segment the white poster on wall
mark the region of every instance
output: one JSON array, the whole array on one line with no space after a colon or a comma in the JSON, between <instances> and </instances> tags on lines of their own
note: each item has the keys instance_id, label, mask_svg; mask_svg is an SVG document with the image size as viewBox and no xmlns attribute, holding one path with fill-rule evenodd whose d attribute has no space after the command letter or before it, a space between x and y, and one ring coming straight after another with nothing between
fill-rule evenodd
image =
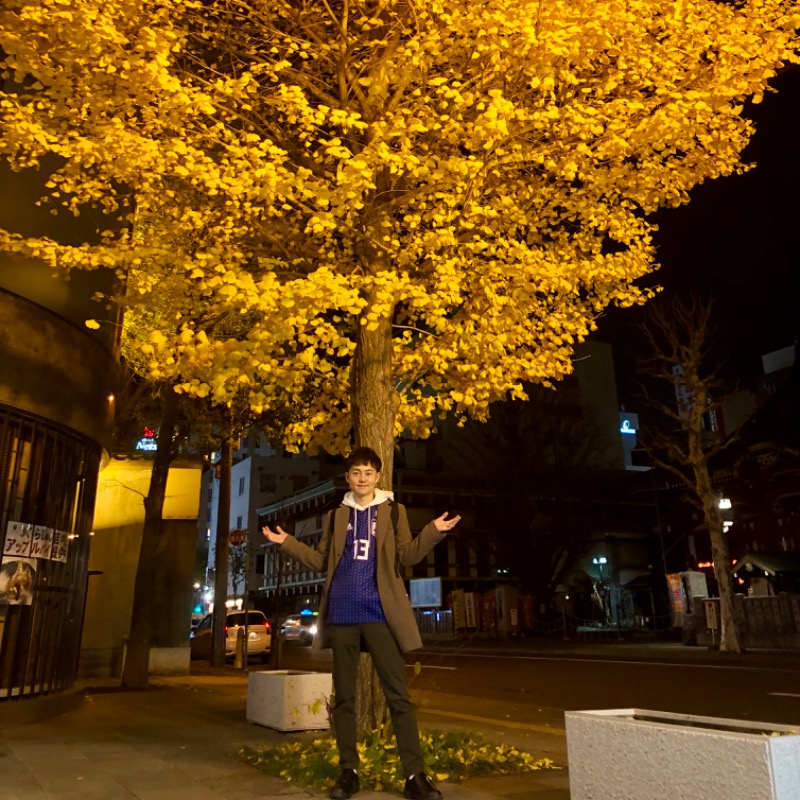
<instances>
[{"instance_id":1,"label":"white poster on wall","mask_svg":"<svg viewBox=\"0 0 800 800\"><path fill-rule=\"evenodd\" d=\"M31 524L14 521L9 521L7 525L2 556L12 556L18 558L25 558L30 555L31 543L33 538L34 526Z\"/></svg>"},{"instance_id":2,"label":"white poster on wall","mask_svg":"<svg viewBox=\"0 0 800 800\"><path fill-rule=\"evenodd\" d=\"M36 558L49 559L51 555L53 536L53 529L48 527L37 525L34 530L30 553L31 557Z\"/></svg>"},{"instance_id":3,"label":"white poster on wall","mask_svg":"<svg viewBox=\"0 0 800 800\"><path fill-rule=\"evenodd\" d=\"M53 534L51 552L50 556L51 560L62 563L66 563L68 554L68 546L69 538L66 532L54 529Z\"/></svg>"},{"instance_id":4,"label":"white poster on wall","mask_svg":"<svg viewBox=\"0 0 800 800\"><path fill-rule=\"evenodd\" d=\"M4 603L10 605L31 605L36 579L37 563L35 559L4 556L0 565L0 604Z\"/></svg>"}]
</instances>

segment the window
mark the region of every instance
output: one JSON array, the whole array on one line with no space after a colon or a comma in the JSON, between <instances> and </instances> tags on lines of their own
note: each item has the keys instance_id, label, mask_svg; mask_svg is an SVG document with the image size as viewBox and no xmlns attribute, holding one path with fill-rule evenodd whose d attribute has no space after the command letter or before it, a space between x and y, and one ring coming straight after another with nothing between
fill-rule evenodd
<instances>
[{"instance_id":1,"label":"window","mask_svg":"<svg viewBox=\"0 0 800 800\"><path fill-rule=\"evenodd\" d=\"M243 517L241 516L237 516L236 527L239 530L243 529L242 528Z\"/></svg>"},{"instance_id":2,"label":"window","mask_svg":"<svg viewBox=\"0 0 800 800\"><path fill-rule=\"evenodd\" d=\"M261 492L276 492L277 488L277 477L273 474L262 473L259 477L259 488Z\"/></svg>"},{"instance_id":3,"label":"window","mask_svg":"<svg viewBox=\"0 0 800 800\"><path fill-rule=\"evenodd\" d=\"M292 483L292 492L298 492L304 489L308 486L308 478L303 475L296 475L291 477Z\"/></svg>"},{"instance_id":4,"label":"window","mask_svg":"<svg viewBox=\"0 0 800 800\"><path fill-rule=\"evenodd\" d=\"M266 572L266 556L263 554L257 554L256 557L256 567L255 571L257 575L264 575Z\"/></svg>"},{"instance_id":5,"label":"window","mask_svg":"<svg viewBox=\"0 0 800 800\"><path fill-rule=\"evenodd\" d=\"M239 478L239 488L238 492L239 496L243 495L245 491L245 478L244 476Z\"/></svg>"}]
</instances>

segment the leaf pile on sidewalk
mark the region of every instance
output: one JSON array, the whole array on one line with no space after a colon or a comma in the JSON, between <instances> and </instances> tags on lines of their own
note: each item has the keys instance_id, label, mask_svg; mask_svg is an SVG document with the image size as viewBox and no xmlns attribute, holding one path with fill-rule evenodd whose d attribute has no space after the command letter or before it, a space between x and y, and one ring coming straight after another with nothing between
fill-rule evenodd
<instances>
[{"instance_id":1,"label":"leaf pile on sidewalk","mask_svg":"<svg viewBox=\"0 0 800 800\"><path fill-rule=\"evenodd\" d=\"M550 759L536 757L510 746L492 744L477 734L454 731L445 733L433 731L420 734L427 772L438 781L457 780L489 774L506 774L557 768ZM239 754L245 761L271 775L281 777L290 782L322 789L329 789L339 776L338 753L334 738L325 738L307 742L293 742L262 750L243 748ZM358 745L360 758L359 775L362 789L378 791L403 785L404 775L393 735L385 733L372 733Z\"/></svg>"}]
</instances>

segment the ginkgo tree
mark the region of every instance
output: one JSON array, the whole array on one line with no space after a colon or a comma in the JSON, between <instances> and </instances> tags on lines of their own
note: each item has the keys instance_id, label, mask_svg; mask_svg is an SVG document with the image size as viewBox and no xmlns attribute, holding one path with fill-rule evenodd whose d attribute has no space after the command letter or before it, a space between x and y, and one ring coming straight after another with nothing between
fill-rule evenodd
<instances>
[{"instance_id":1,"label":"ginkgo tree","mask_svg":"<svg viewBox=\"0 0 800 800\"><path fill-rule=\"evenodd\" d=\"M0 95L0 153L16 169L51 168L46 199L59 214L99 209L114 219L97 241L75 246L0 230L0 247L68 270L112 266L126 277L128 303L149 304L164 282L185 284L187 299L150 331L142 348L151 378L176 382L182 391L223 403L244 393L255 413L306 400L306 413L285 428L286 442L302 449L344 450L352 438L377 448L391 473L393 438L401 429L425 437L441 413L484 418L495 399L523 396L522 382L547 383L570 373L574 345L588 335L604 307L642 302L648 294L635 282L656 267L650 212L687 202L693 185L745 169L739 158L754 129L742 112L747 98L759 99L782 64L798 61L799 10L792 0L747 0L740 2L655 0L5 0L0 16L0 45L5 88ZM219 335L210 319L241 313L252 323L238 336Z\"/></svg>"}]
</instances>

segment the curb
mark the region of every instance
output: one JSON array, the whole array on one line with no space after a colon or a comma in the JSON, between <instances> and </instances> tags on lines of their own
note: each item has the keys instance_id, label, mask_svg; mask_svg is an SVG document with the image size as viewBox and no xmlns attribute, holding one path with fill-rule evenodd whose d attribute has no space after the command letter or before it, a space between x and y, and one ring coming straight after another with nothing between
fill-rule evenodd
<instances>
[{"instance_id":1,"label":"curb","mask_svg":"<svg viewBox=\"0 0 800 800\"><path fill-rule=\"evenodd\" d=\"M32 698L22 697L0 702L0 730L43 721L75 710L83 706L86 696L86 689L82 687L72 687L72 688L55 693Z\"/></svg>"}]
</instances>

